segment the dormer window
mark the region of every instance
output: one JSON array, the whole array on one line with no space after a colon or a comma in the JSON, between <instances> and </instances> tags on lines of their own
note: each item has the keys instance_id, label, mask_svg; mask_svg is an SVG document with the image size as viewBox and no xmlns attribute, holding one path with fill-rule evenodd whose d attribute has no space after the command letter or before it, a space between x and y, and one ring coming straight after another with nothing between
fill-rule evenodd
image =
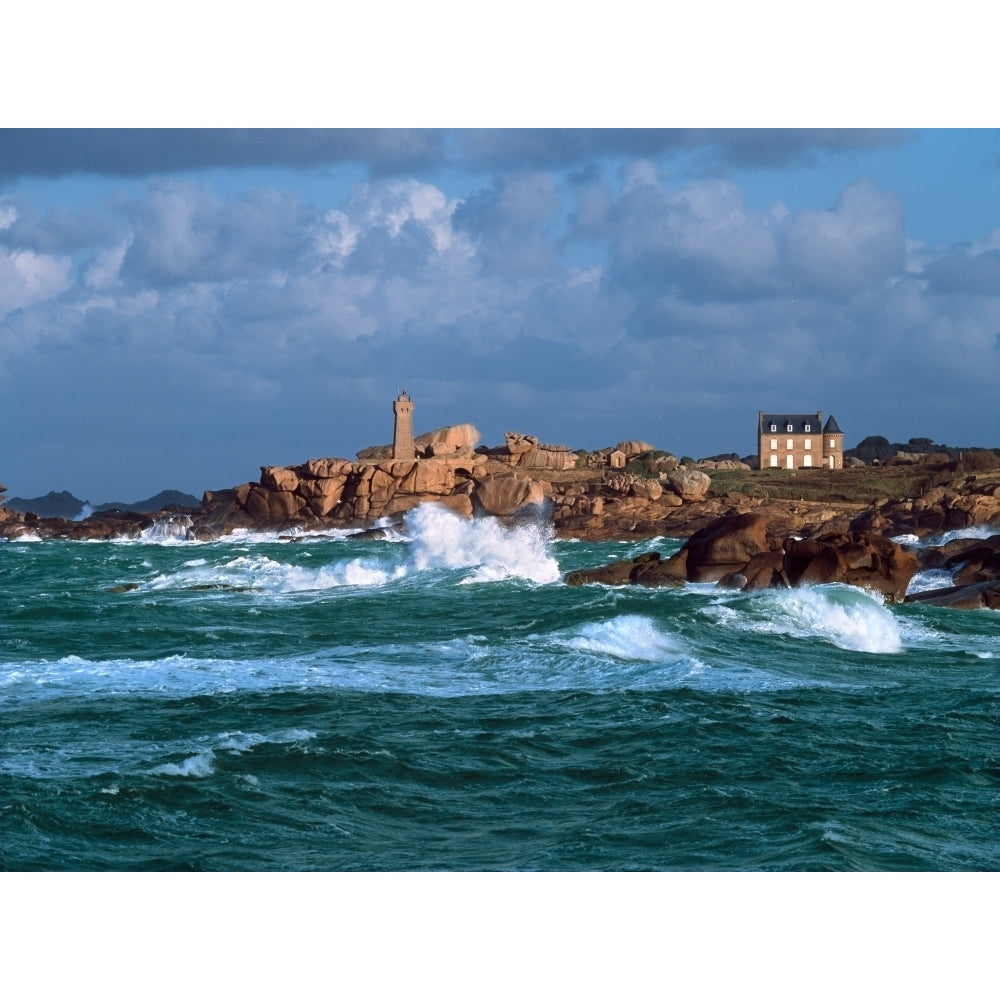
<instances>
[{"instance_id":1,"label":"dormer window","mask_svg":"<svg viewBox=\"0 0 1000 1000\"><path fill-rule=\"evenodd\" d=\"M804 430L807 434L811 432L811 425L807 423L807 424L804 425Z\"/></svg>"},{"instance_id":2,"label":"dormer window","mask_svg":"<svg viewBox=\"0 0 1000 1000\"><path fill-rule=\"evenodd\" d=\"M786 429L787 432L791 433L793 430L793 425L790 423L788 423Z\"/></svg>"},{"instance_id":3,"label":"dormer window","mask_svg":"<svg viewBox=\"0 0 1000 1000\"><path fill-rule=\"evenodd\" d=\"M777 426L774 422L770 426L770 431L773 433L777 431Z\"/></svg>"}]
</instances>

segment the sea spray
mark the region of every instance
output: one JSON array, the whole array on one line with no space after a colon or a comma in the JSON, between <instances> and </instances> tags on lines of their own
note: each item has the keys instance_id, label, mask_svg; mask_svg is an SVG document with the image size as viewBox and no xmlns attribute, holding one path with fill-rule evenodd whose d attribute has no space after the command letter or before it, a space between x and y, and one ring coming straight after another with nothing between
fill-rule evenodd
<instances>
[{"instance_id":1,"label":"sea spray","mask_svg":"<svg viewBox=\"0 0 1000 1000\"><path fill-rule=\"evenodd\" d=\"M550 551L552 536L550 527L532 522L507 526L496 518L466 519L439 505L423 504L409 513L405 519L411 536L410 563L418 572L433 568L460 569L468 568L474 570L464 581L470 583L489 583L517 577L539 584L555 583L561 576L558 563Z\"/></svg>"}]
</instances>

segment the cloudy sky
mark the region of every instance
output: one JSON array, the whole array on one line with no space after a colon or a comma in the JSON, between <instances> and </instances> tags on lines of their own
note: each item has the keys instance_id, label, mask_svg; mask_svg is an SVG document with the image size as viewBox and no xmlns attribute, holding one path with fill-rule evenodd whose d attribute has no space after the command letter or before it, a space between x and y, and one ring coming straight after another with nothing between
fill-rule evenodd
<instances>
[{"instance_id":1,"label":"cloudy sky","mask_svg":"<svg viewBox=\"0 0 1000 1000\"><path fill-rule=\"evenodd\" d=\"M507 429L588 450L639 437L678 454L752 453L758 409L834 413L850 447L869 434L904 440L922 435L951 445L1000 445L1000 130L511 130L0 130L0 388L5 416L0 478L12 495L30 497L61 488L92 502L137 500L169 487L195 493L256 479L262 464L293 464L324 455L345 457L392 438L392 400L403 386L414 397L416 431L472 421L488 445L500 445Z\"/></svg>"}]
</instances>

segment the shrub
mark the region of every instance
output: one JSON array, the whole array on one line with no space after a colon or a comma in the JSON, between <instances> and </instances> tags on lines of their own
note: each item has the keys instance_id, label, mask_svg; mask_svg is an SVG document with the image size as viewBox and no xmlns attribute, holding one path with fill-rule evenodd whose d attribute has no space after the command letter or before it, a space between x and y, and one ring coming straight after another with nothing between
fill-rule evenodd
<instances>
[{"instance_id":1,"label":"shrub","mask_svg":"<svg viewBox=\"0 0 1000 1000\"><path fill-rule=\"evenodd\" d=\"M638 478L648 478L655 477L656 473L651 467L650 461L643 457L636 457L629 461L625 467L624 471Z\"/></svg>"},{"instance_id":2,"label":"shrub","mask_svg":"<svg viewBox=\"0 0 1000 1000\"><path fill-rule=\"evenodd\" d=\"M959 466L962 471L973 472L988 472L997 469L1000 464L1000 459L994 451L983 449L974 449L963 453Z\"/></svg>"}]
</instances>

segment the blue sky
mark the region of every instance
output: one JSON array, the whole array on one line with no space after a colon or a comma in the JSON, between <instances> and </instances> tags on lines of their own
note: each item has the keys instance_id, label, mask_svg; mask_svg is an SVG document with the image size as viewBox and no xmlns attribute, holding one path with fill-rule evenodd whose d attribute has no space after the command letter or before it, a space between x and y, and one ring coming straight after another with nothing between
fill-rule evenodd
<instances>
[{"instance_id":1,"label":"blue sky","mask_svg":"<svg viewBox=\"0 0 1000 1000\"><path fill-rule=\"evenodd\" d=\"M1000 445L1000 129L685 129L55 130L0 130L0 384L7 420L0 475L11 495L32 496L62 488L92 502L137 500L167 487L197 493L255 479L262 464L294 464L320 455L346 456L391 438L392 399L404 385L414 398L416 431L472 421L488 445L500 444L507 429L588 450L637 437L679 454L751 453L758 409L834 413L850 446L871 433L902 441L923 435L951 445Z\"/></svg>"}]
</instances>

